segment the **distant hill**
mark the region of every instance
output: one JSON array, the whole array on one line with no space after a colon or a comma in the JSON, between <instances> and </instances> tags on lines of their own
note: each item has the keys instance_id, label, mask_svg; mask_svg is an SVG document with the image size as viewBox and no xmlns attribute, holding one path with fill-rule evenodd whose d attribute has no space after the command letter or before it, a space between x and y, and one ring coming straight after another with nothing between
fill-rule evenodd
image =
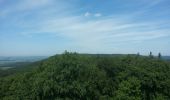
<instances>
[{"instance_id":1,"label":"distant hill","mask_svg":"<svg viewBox=\"0 0 170 100\"><path fill-rule=\"evenodd\" d=\"M22 73L17 73L14 75L0 78L0 100L11 100L13 99L18 100L170 100L170 64L165 61L161 59L147 57L143 56L135 55L112 56L108 55L97 55L81 54L65 52L64 54L60 55L56 55L42 61L33 64L34 68L28 71L27 70Z\"/></svg>"},{"instance_id":2,"label":"distant hill","mask_svg":"<svg viewBox=\"0 0 170 100\"><path fill-rule=\"evenodd\" d=\"M170 56L163 56L161 57L165 60L170 60Z\"/></svg>"},{"instance_id":3,"label":"distant hill","mask_svg":"<svg viewBox=\"0 0 170 100\"><path fill-rule=\"evenodd\" d=\"M29 61L30 62L39 60L49 57L47 56L10 56L8 57L0 56L0 61L14 61L18 62L23 61Z\"/></svg>"},{"instance_id":4,"label":"distant hill","mask_svg":"<svg viewBox=\"0 0 170 100\"><path fill-rule=\"evenodd\" d=\"M4 65L9 64L20 62L33 62L42 60L48 58L48 56L16 56L8 57L4 57L0 56L0 67Z\"/></svg>"}]
</instances>

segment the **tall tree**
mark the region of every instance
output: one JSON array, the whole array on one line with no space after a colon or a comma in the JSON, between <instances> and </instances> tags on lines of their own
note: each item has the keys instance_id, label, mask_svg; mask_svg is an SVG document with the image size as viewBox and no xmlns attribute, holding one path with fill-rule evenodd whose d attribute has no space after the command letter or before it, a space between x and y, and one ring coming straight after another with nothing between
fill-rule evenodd
<instances>
[{"instance_id":1,"label":"tall tree","mask_svg":"<svg viewBox=\"0 0 170 100\"><path fill-rule=\"evenodd\" d=\"M150 50L149 57L152 58L153 58L152 52Z\"/></svg>"},{"instance_id":2,"label":"tall tree","mask_svg":"<svg viewBox=\"0 0 170 100\"><path fill-rule=\"evenodd\" d=\"M160 52L158 53L158 57L160 60L162 56Z\"/></svg>"}]
</instances>

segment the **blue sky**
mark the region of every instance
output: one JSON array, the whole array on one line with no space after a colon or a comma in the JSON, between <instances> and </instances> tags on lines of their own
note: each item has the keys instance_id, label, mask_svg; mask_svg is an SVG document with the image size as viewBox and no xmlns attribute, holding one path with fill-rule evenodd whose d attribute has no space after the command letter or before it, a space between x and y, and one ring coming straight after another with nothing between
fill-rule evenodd
<instances>
[{"instance_id":1,"label":"blue sky","mask_svg":"<svg viewBox=\"0 0 170 100\"><path fill-rule=\"evenodd\" d=\"M124 54L135 53L140 52L140 54L147 55L151 50L156 56L160 51L164 55L170 55L170 0L0 0L0 56L29 56L52 55L64 52L64 50L75 51L81 53L120 53Z\"/></svg>"}]
</instances>

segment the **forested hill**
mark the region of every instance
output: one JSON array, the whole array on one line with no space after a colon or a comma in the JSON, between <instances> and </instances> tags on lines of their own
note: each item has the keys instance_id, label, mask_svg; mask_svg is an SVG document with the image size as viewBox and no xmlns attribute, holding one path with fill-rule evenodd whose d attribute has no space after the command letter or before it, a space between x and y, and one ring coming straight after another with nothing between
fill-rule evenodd
<instances>
[{"instance_id":1,"label":"forested hill","mask_svg":"<svg viewBox=\"0 0 170 100\"><path fill-rule=\"evenodd\" d=\"M12 76L8 76L0 79L0 100L61 100L61 99L68 100L129 100L170 100L170 65L169 63L157 58L138 56L140 55L112 56L97 56L83 55L75 53L71 53L65 52L64 54L51 57L49 59L45 60L38 64L36 68L29 72L19 73Z\"/></svg>"}]
</instances>

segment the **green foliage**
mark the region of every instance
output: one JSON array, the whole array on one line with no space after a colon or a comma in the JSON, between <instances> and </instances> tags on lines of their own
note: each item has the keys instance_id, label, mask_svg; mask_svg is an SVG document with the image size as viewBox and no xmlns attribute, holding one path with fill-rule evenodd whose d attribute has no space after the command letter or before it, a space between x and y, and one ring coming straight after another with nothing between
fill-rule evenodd
<instances>
[{"instance_id":1,"label":"green foliage","mask_svg":"<svg viewBox=\"0 0 170 100\"><path fill-rule=\"evenodd\" d=\"M116 92L116 99L119 100L142 100L142 94L140 89L141 87L140 79L139 81L138 79L134 77L132 77L128 78L128 79L123 81L119 84L118 89Z\"/></svg>"},{"instance_id":2,"label":"green foliage","mask_svg":"<svg viewBox=\"0 0 170 100\"><path fill-rule=\"evenodd\" d=\"M60 55L53 56L48 59L38 63L33 66L39 66L27 72L27 71L10 76L4 77L0 79L0 99L5 100L59 100L63 99L70 100L116 100L168 100L170 97L170 64L159 59L154 59L154 58L131 55L123 56L116 56L85 55L74 53L70 53L66 51L64 54Z\"/></svg>"}]
</instances>

